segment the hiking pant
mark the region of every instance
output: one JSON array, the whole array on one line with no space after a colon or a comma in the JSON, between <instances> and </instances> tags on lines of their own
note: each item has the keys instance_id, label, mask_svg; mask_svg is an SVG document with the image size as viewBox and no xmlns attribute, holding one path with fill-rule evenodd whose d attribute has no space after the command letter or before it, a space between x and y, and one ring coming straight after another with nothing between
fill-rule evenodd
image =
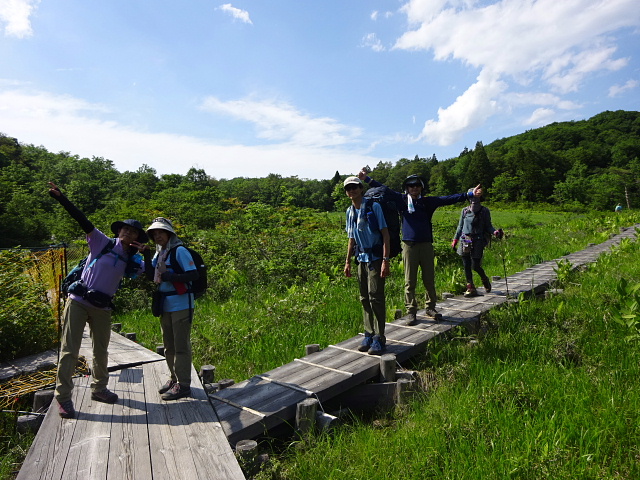
<instances>
[{"instance_id":1,"label":"hiking pant","mask_svg":"<svg viewBox=\"0 0 640 480\"><path fill-rule=\"evenodd\" d=\"M469 255L462 255L462 260L467 284L474 284L472 270L476 271L480 276L483 282L488 279L486 274L482 266L482 257L476 258L472 257Z\"/></svg>"},{"instance_id":2,"label":"hiking pant","mask_svg":"<svg viewBox=\"0 0 640 480\"><path fill-rule=\"evenodd\" d=\"M374 335L380 335L384 341L385 326L386 322L385 288L385 279L380 276L382 260L380 259L369 263L359 262L357 269L357 274L359 283L360 299L364 311L363 315L365 332Z\"/></svg>"},{"instance_id":3,"label":"hiking pant","mask_svg":"<svg viewBox=\"0 0 640 480\"><path fill-rule=\"evenodd\" d=\"M419 266L421 270L422 280L425 289L425 308L435 308L436 304L435 274L434 263L434 252L432 242L419 242L403 241L402 245L403 251L402 255L405 279L405 307L408 314L416 313L418 306L415 294Z\"/></svg>"},{"instance_id":4,"label":"hiking pant","mask_svg":"<svg viewBox=\"0 0 640 480\"><path fill-rule=\"evenodd\" d=\"M103 390L107 387L109 377L108 368L108 349L111 333L111 311L89 306L72 299L68 298L64 308L60 352L57 373L55 397L59 402L70 400L73 388L72 378L74 374L78 359L85 325L89 324L93 348L93 355L91 371L92 375L91 391L95 392Z\"/></svg>"},{"instance_id":5,"label":"hiking pant","mask_svg":"<svg viewBox=\"0 0 640 480\"><path fill-rule=\"evenodd\" d=\"M166 362L171 374L171 379L178 382L183 386L191 386L192 353L190 335L191 332L193 309L185 309L180 311L170 312L163 312L161 319L161 325Z\"/></svg>"}]
</instances>

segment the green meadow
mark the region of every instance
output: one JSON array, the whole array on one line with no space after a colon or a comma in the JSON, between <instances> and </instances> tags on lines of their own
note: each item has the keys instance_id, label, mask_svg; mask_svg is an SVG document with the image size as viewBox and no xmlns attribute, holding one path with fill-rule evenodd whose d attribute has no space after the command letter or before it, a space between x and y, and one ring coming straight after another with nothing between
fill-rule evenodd
<instances>
[{"instance_id":1,"label":"green meadow","mask_svg":"<svg viewBox=\"0 0 640 480\"><path fill-rule=\"evenodd\" d=\"M433 341L426 353L409 364L424 380L424 388L405 406L370 416L347 418L335 429L304 440L262 442L260 448L272 458L257 478L272 479L543 479L640 479L638 369L637 315L640 274L637 262L640 246L634 242L626 242L581 273L562 265L557 268L564 293L545 300L525 300L490 312L477 336L458 328L448 340ZM322 227L314 231L318 270L289 283L282 280L277 270L285 267L283 258L297 258L290 246L291 231L277 236L278 226L268 226L269 240L257 236L271 260L260 265L266 279L224 266L230 261L226 254L208 259L216 282L211 285L211 294L197 302L192 337L195 367L213 363L217 379L230 378L240 381L303 356L305 344L318 343L322 347L354 336L363 330L355 278L345 278L342 272L346 242L342 213L322 214L315 221ZM632 211L588 214L496 209L492 211L493 226L504 229L506 237L486 250L484 266L489 275L508 276L543 261L551 260L604 241L624 227L640 223L640 215ZM462 293L465 283L460 259L450 248L460 209L440 208L434 217L437 292ZM152 350L162 342L158 321L144 305L115 315L114 322L122 323L124 332L136 332L139 342ZM12 433L9 424L2 425L0 480L9 479L29 447L31 437ZM400 258L395 258L387 285L388 320L403 306L403 273ZM252 252L256 245L242 244L236 248ZM221 238L209 237L217 246Z\"/></svg>"}]
</instances>

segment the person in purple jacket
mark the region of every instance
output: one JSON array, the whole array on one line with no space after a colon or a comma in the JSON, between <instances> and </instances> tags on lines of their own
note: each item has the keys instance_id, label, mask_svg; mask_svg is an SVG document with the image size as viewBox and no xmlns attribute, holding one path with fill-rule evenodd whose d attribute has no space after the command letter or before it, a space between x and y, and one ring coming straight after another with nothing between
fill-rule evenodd
<instances>
[{"instance_id":1,"label":"person in purple jacket","mask_svg":"<svg viewBox=\"0 0 640 480\"><path fill-rule=\"evenodd\" d=\"M426 290L425 295L425 303L426 315L438 321L442 316L435 310L436 298L432 221L433 214L438 207L457 203L482 194L481 184L470 192L444 196L423 196L425 188L425 181L417 175L412 175L407 177L403 183L404 194L389 189L396 198L396 204L402 206L400 210L402 217L402 253L405 278L405 308L409 318L407 325L414 325L417 321L416 316L418 303L416 299L415 292L417 282L418 268L421 268L422 280ZM372 187L384 186L372 179L367 174L367 169L363 168L357 176Z\"/></svg>"},{"instance_id":2,"label":"person in purple jacket","mask_svg":"<svg viewBox=\"0 0 640 480\"><path fill-rule=\"evenodd\" d=\"M124 276L134 277L146 268L137 252L144 251L146 264L150 265L152 252L144 245L148 238L139 221L131 219L114 222L111 226L111 230L116 236L115 241L96 228L87 218L60 190L54 183L49 182L49 195L60 203L85 232L90 252L80 279L69 286L63 317L60 353L58 364L55 393L55 397L59 405L59 415L64 418L73 418L75 414L72 398L73 383L72 379L78 359L84 329L87 322L91 330L93 353L91 396L93 400L106 403L115 403L119 397L107 388L109 376L107 367L108 361L108 348L111 332L112 298L118 289L120 282Z\"/></svg>"}]
</instances>

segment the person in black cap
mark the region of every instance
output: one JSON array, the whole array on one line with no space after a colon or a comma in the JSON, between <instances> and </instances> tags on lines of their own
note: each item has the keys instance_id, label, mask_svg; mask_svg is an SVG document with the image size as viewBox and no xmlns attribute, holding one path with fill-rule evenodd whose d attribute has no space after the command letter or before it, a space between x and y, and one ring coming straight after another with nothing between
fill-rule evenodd
<instances>
[{"instance_id":1,"label":"person in black cap","mask_svg":"<svg viewBox=\"0 0 640 480\"><path fill-rule=\"evenodd\" d=\"M423 196L425 189L425 183L421 176L415 175L409 175L403 183L404 194L392 191L400 208L402 216L402 253L405 278L405 308L409 317L407 325L413 325L417 323L416 313L418 304L415 294L419 267L422 272L422 280L426 290L425 295L425 314L437 321L441 319L441 315L435 310L436 302L435 275L432 224L432 216L436 209L441 206L454 204L482 194L482 190L480 185L467 193L463 193L446 196ZM358 177L373 188L383 185L368 176L368 170L365 166L359 173Z\"/></svg>"},{"instance_id":2,"label":"person in black cap","mask_svg":"<svg viewBox=\"0 0 640 480\"><path fill-rule=\"evenodd\" d=\"M73 383L72 379L78 357L85 325L88 323L91 330L93 353L91 396L93 400L108 403L115 403L119 397L107 388L109 376L107 368L108 358L108 348L111 332L112 298L124 276L134 277L146 269L138 252L143 250L146 264L150 265L152 252L144 245L148 238L139 221L131 219L113 222L110 230L117 236L113 240L96 228L87 218L60 190L54 183L49 182L49 195L60 203L85 232L90 252L81 275L81 279L70 286L68 290L69 294L64 309L60 353L56 380L55 397L59 405L59 415L64 418L73 418L75 414L72 398Z\"/></svg>"}]
</instances>

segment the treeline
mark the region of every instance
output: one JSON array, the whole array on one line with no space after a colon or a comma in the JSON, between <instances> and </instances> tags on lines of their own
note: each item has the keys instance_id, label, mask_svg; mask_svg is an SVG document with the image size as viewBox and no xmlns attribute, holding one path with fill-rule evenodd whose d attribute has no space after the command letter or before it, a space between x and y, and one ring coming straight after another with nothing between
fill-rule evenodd
<instances>
[{"instance_id":1,"label":"treeline","mask_svg":"<svg viewBox=\"0 0 640 480\"><path fill-rule=\"evenodd\" d=\"M106 225L115 218L126 217L149 219L156 215L165 215L196 230L212 229L248 204L259 203L274 207L310 208L321 211L342 210L347 205L340 183L344 176L356 172L337 172L328 180L310 180L272 174L264 178L216 179L203 170L193 168L185 175L176 174L160 175L151 167L143 165L135 171L118 172L111 161L100 157L84 158L64 152L52 153L41 147L23 144L10 136L0 135L0 247L41 245L81 236L77 226L52 203L47 194L46 181L55 181L73 201L96 222ZM439 161L435 156L378 163L373 170L373 177L399 190L405 177L411 174L418 174L426 178L429 194L442 195L463 191L480 182L484 185L492 201L513 202L543 202L569 209L611 209L617 202L637 208L640 180L640 112L607 111L584 121L556 123L484 145L479 141L472 150L466 149L456 158Z\"/></svg>"}]
</instances>

